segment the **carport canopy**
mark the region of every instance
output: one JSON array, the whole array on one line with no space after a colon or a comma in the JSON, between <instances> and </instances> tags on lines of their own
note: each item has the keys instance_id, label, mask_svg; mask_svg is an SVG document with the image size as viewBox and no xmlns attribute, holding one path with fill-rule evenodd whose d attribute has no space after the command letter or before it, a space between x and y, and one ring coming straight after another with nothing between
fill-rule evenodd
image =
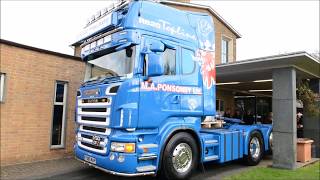
<instances>
[{"instance_id":1,"label":"carport canopy","mask_svg":"<svg viewBox=\"0 0 320 180\"><path fill-rule=\"evenodd\" d=\"M273 167L292 169L296 168L296 130L296 85L297 79L315 79L319 80L320 76L320 63L318 59L303 51L300 52L297 52L264 57L234 62L235 63L221 64L216 66L217 78L217 88L220 89L231 90L235 92L260 96L268 96L272 97L273 125Z\"/></svg>"}]
</instances>

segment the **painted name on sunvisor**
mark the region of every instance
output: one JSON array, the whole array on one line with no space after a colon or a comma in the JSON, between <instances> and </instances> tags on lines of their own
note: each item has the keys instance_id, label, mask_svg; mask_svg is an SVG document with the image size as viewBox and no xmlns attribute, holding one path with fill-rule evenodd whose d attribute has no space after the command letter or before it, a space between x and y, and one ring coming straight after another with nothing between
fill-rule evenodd
<instances>
[{"instance_id":1,"label":"painted name on sunvisor","mask_svg":"<svg viewBox=\"0 0 320 180\"><path fill-rule=\"evenodd\" d=\"M141 85L141 90L154 91L172 92L188 94L202 94L202 92L201 88L197 87L181 86L174 85L170 84L163 84L161 83L157 84L145 82L142 82Z\"/></svg>"},{"instance_id":2,"label":"painted name on sunvisor","mask_svg":"<svg viewBox=\"0 0 320 180\"><path fill-rule=\"evenodd\" d=\"M168 32L169 33L176 36L177 35L184 36L182 37L193 39L191 40L196 40L196 36L188 33L183 29L179 26L172 26L169 22L162 20L154 21L140 17L139 17L138 21L141 25L142 24L158 29L161 29Z\"/></svg>"}]
</instances>

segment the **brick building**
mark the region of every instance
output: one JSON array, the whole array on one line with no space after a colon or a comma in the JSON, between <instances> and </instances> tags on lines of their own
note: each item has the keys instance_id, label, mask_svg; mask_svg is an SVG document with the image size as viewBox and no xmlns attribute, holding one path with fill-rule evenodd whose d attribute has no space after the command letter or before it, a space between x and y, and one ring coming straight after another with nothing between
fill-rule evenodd
<instances>
[{"instance_id":1,"label":"brick building","mask_svg":"<svg viewBox=\"0 0 320 180\"><path fill-rule=\"evenodd\" d=\"M80 53L80 46L75 43L75 56L71 56L59 53L28 46L4 40L0 40L0 45L0 90L0 129L1 133L0 144L1 149L0 154L1 166L28 162L45 160L59 158L71 155L74 138L74 112L75 106L76 90L84 79L85 69L85 63L78 57ZM288 58L288 63L281 66L282 68L295 60L313 62L313 60L308 54L304 53L259 58L255 60L242 63L236 63L236 40L242 36L216 12L211 7L189 3L189 0L183 0L179 2L171 1L163 1L162 3L179 9L200 12L204 12L212 15L215 26L216 33L215 56L217 67L217 82L222 84L234 81L242 81L251 83L241 83L230 86L217 86L217 110L223 112L227 107L234 111L235 103L235 96L245 92L254 96L262 96L268 98L271 102L272 92L248 93L249 88L264 89L272 89L272 82L268 81L264 83L257 83L253 80L272 79L272 70L264 70L264 73L260 73L263 61L279 60L276 62L282 62L281 59ZM317 73L315 76L303 76L303 78L312 78L317 77ZM310 67L300 67L308 69L315 66L310 65ZM261 68L255 72L254 67ZM315 132L319 132L319 128L316 128ZM312 70L312 72L317 72L317 70Z\"/></svg>"},{"instance_id":2,"label":"brick building","mask_svg":"<svg viewBox=\"0 0 320 180\"><path fill-rule=\"evenodd\" d=\"M1 104L1 153L1 166L19 163L59 158L66 156L71 154L72 150L74 136L73 132L74 126L74 112L76 92L77 88L83 80L84 72L84 64L80 58L63 54L32 47L4 40L0 40L1 58L1 76L4 77L4 94Z\"/></svg>"}]
</instances>

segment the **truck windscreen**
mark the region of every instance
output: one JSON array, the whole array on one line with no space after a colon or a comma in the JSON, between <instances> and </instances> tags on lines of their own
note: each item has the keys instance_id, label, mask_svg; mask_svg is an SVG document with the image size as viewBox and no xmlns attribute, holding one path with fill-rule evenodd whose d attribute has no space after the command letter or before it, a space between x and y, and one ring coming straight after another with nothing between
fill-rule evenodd
<instances>
[{"instance_id":1,"label":"truck windscreen","mask_svg":"<svg viewBox=\"0 0 320 180\"><path fill-rule=\"evenodd\" d=\"M113 52L109 54L105 55L93 60L88 61L88 63L92 65L91 68L91 77L88 79L97 79L105 77L119 76L123 76L127 77L133 74L133 69L134 59L135 45L119 51Z\"/></svg>"}]
</instances>

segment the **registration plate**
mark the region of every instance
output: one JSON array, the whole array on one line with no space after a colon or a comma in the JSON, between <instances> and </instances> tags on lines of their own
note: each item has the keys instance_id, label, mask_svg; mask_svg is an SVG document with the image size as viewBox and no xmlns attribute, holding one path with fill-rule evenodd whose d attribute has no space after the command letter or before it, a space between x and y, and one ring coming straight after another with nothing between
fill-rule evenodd
<instances>
[{"instance_id":1,"label":"registration plate","mask_svg":"<svg viewBox=\"0 0 320 180\"><path fill-rule=\"evenodd\" d=\"M85 155L84 156L84 160L93 164L96 164L96 159L92 157Z\"/></svg>"}]
</instances>

